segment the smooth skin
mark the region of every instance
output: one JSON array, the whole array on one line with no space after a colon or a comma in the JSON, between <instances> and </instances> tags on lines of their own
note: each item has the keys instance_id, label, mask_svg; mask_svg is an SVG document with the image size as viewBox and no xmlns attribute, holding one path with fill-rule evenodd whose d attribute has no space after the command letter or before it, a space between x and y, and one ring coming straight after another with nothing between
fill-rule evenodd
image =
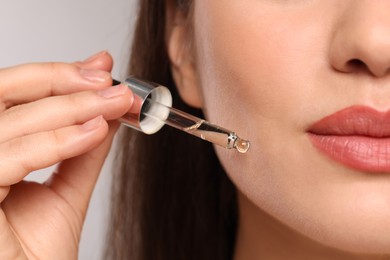
<instances>
[{"instance_id":1,"label":"smooth skin","mask_svg":"<svg viewBox=\"0 0 390 260\"><path fill-rule=\"evenodd\" d=\"M170 7L167 41L174 77L183 98L187 103L203 109L209 121L234 130L241 136L251 141L251 150L243 155L215 147L217 154L227 173L237 188L239 196L239 221L234 260L274 259L390 259L390 173L376 174L356 170L330 159L314 147L309 138L308 131L310 126L321 119L342 109L355 105L365 105L380 111L389 111L390 104L390 0L229 0L223 1L195 0L190 22L181 12Z\"/></svg>"},{"instance_id":2,"label":"smooth skin","mask_svg":"<svg viewBox=\"0 0 390 260\"><path fill-rule=\"evenodd\" d=\"M110 73L113 63L111 56L106 52L101 52L84 61L70 64L58 63L27 64L0 70L0 199L1 203L0 218L0 259L77 259L80 235L92 191L109 149L114 135L119 125L116 120L132 107L133 94L124 86L111 87L112 81ZM42 184L22 181L24 177L32 171L44 168L57 163L60 163L55 173L46 183Z\"/></svg>"}]
</instances>

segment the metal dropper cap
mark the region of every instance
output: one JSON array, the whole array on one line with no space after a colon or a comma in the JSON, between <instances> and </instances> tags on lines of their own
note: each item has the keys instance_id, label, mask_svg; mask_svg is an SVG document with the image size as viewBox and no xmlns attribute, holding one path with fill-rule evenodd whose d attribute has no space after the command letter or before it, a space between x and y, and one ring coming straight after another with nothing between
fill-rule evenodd
<instances>
[{"instance_id":1,"label":"metal dropper cap","mask_svg":"<svg viewBox=\"0 0 390 260\"><path fill-rule=\"evenodd\" d=\"M132 90L133 94L137 96L142 100L142 104L139 112L135 113L131 113L129 112L123 116L120 120L123 124L142 132L146 134L153 134L160 130L164 125L164 121L155 120L151 118L144 115L146 113L152 114L157 116L160 118L167 118L169 114L169 110L162 110L157 107L153 102L144 102L148 99L164 105L168 107L172 107L172 97L169 89L163 86L150 82L149 82L132 77L128 77L122 84L128 85L128 87Z\"/></svg>"}]
</instances>

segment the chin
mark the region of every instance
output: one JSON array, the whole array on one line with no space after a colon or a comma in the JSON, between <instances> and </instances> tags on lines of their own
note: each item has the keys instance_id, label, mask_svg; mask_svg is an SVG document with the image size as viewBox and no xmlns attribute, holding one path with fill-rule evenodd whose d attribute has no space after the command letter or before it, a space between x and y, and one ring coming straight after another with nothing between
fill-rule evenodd
<instances>
[{"instance_id":1,"label":"chin","mask_svg":"<svg viewBox=\"0 0 390 260\"><path fill-rule=\"evenodd\" d=\"M347 194L345 198L333 203L333 206L328 207L328 211L321 216L317 215L317 221L313 221L311 230L308 230L308 236L322 244L347 252L356 254L379 255L390 255L390 205L383 205L388 203L390 199L390 190L385 194L381 193L371 194L368 191L365 197L356 197L356 194L351 194L350 201Z\"/></svg>"}]
</instances>

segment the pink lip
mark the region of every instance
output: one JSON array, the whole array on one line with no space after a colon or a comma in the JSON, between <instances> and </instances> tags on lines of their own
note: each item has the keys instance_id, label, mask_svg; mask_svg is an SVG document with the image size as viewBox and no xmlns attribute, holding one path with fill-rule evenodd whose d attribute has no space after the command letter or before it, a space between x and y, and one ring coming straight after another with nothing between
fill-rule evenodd
<instances>
[{"instance_id":1,"label":"pink lip","mask_svg":"<svg viewBox=\"0 0 390 260\"><path fill-rule=\"evenodd\" d=\"M390 173L390 111L382 112L376 110L369 107L361 106L352 106L337 112L320 120L311 126L308 131L310 139L316 148L331 158L350 167L363 171L372 172L386 172Z\"/></svg>"}]
</instances>

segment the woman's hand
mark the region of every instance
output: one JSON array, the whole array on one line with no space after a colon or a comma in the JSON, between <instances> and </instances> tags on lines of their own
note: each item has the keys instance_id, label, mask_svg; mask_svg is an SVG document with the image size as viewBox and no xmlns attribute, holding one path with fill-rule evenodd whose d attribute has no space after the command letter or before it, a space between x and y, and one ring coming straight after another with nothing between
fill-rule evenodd
<instances>
[{"instance_id":1,"label":"woman's hand","mask_svg":"<svg viewBox=\"0 0 390 260\"><path fill-rule=\"evenodd\" d=\"M85 61L72 64L58 63L23 65L0 70L0 231L0 259L76 259L81 230L92 191L118 125L117 121L107 122L118 118L131 108L133 98L132 93L124 86L111 87L112 81L109 71L112 67L112 59L106 52L102 52ZM59 162L59 167L47 183L42 184L22 182L23 178L32 171L47 167Z\"/></svg>"}]
</instances>

